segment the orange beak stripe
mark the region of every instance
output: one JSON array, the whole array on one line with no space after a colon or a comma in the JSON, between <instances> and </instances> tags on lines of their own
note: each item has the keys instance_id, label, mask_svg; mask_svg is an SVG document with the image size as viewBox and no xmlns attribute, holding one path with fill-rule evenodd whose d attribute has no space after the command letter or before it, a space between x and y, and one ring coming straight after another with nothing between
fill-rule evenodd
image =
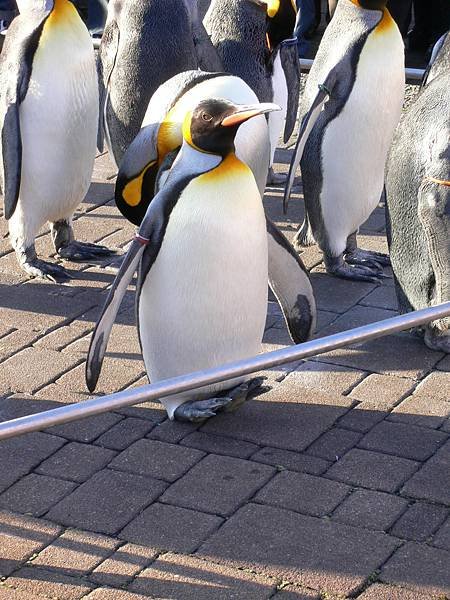
<instances>
[{"instance_id":1,"label":"orange beak stripe","mask_svg":"<svg viewBox=\"0 0 450 600\"><path fill-rule=\"evenodd\" d=\"M221 125L226 126L231 126L239 124L252 117L262 113L261 109L253 109L245 111L239 112L230 115L226 117L222 120Z\"/></svg>"}]
</instances>

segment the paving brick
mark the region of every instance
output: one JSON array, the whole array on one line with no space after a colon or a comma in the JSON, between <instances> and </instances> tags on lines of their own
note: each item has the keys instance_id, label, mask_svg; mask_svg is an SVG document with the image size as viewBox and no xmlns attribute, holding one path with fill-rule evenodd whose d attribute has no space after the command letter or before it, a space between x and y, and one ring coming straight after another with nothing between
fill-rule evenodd
<instances>
[{"instance_id":1,"label":"paving brick","mask_svg":"<svg viewBox=\"0 0 450 600\"><path fill-rule=\"evenodd\" d=\"M203 457L204 453L194 449L186 449L176 445L168 444L154 440L145 439L137 441L124 451L119 454L110 464L111 468L139 474L165 480L171 482L176 481Z\"/></svg>"},{"instance_id":2,"label":"paving brick","mask_svg":"<svg viewBox=\"0 0 450 600\"><path fill-rule=\"evenodd\" d=\"M405 482L418 468L419 463L403 458L368 451L360 449L352 449L340 460L332 465L327 474L328 477L353 485L389 492L395 492L401 484Z\"/></svg>"},{"instance_id":3,"label":"paving brick","mask_svg":"<svg viewBox=\"0 0 450 600\"><path fill-rule=\"evenodd\" d=\"M431 501L449 505L450 503L450 440L433 456L424 465L403 487L402 494Z\"/></svg>"},{"instance_id":4,"label":"paving brick","mask_svg":"<svg viewBox=\"0 0 450 600\"><path fill-rule=\"evenodd\" d=\"M395 524L390 533L398 537L415 541L426 541L438 528L443 522L449 513L448 509L441 506L416 502L408 508L408 509Z\"/></svg>"},{"instance_id":5,"label":"paving brick","mask_svg":"<svg viewBox=\"0 0 450 600\"><path fill-rule=\"evenodd\" d=\"M329 513L347 496L351 489L346 485L310 475L290 472L283 472L278 474L256 494L254 501L295 511L313 516L323 516Z\"/></svg>"},{"instance_id":6,"label":"paving brick","mask_svg":"<svg viewBox=\"0 0 450 600\"><path fill-rule=\"evenodd\" d=\"M450 517L447 520L435 535L432 542L434 546L448 550L450 550Z\"/></svg>"},{"instance_id":7,"label":"paving brick","mask_svg":"<svg viewBox=\"0 0 450 600\"><path fill-rule=\"evenodd\" d=\"M35 471L41 474L72 480L80 483L86 480L109 463L116 454L116 453L110 450L76 442L72 442L67 444L49 458L43 462L39 466Z\"/></svg>"},{"instance_id":8,"label":"paving brick","mask_svg":"<svg viewBox=\"0 0 450 600\"><path fill-rule=\"evenodd\" d=\"M450 355L448 354L447 354L437 363L436 368L441 371L449 372L450 370Z\"/></svg>"},{"instance_id":9,"label":"paving brick","mask_svg":"<svg viewBox=\"0 0 450 600\"><path fill-rule=\"evenodd\" d=\"M359 304L365 306L381 308L396 311L398 310L398 302L394 286L386 285L379 285L375 289L362 299L360 300Z\"/></svg>"},{"instance_id":10,"label":"paving brick","mask_svg":"<svg viewBox=\"0 0 450 600\"><path fill-rule=\"evenodd\" d=\"M384 421L375 426L359 443L359 447L369 450L380 451L410 459L420 461L424 461L430 457L448 437L445 433L410 425L406 425L402 423L392 423Z\"/></svg>"},{"instance_id":11,"label":"paving brick","mask_svg":"<svg viewBox=\"0 0 450 600\"><path fill-rule=\"evenodd\" d=\"M0 578L9 575L34 554L50 543L61 531L60 527L41 519L37 519L32 517L16 515L7 511L0 510Z\"/></svg>"},{"instance_id":12,"label":"paving brick","mask_svg":"<svg viewBox=\"0 0 450 600\"><path fill-rule=\"evenodd\" d=\"M33 592L25 592L18 590L16 590L8 586L4 582L0 582L0 600L35 600L36 598Z\"/></svg>"},{"instance_id":13,"label":"paving brick","mask_svg":"<svg viewBox=\"0 0 450 600\"><path fill-rule=\"evenodd\" d=\"M183 600L256 600L265 600L270 598L275 588L274 582L267 578L257 575L206 562L195 558L171 554L166 554L141 573L130 586L130 590L160 598L183 598Z\"/></svg>"},{"instance_id":14,"label":"paving brick","mask_svg":"<svg viewBox=\"0 0 450 600\"><path fill-rule=\"evenodd\" d=\"M196 465L185 475L169 487L162 497L162 501L184 507L225 516L232 513L270 479L275 472L273 468L240 459L214 455L208 455Z\"/></svg>"},{"instance_id":15,"label":"paving brick","mask_svg":"<svg viewBox=\"0 0 450 600\"><path fill-rule=\"evenodd\" d=\"M323 433L331 427L336 420L344 414L352 403L352 399L338 395L329 395L314 389L308 389L301 386L293 378L290 383L286 379L267 393L247 402L235 414L224 414L211 419L202 427L202 431L229 436L262 445L282 448L287 450L302 451Z\"/></svg>"},{"instance_id":16,"label":"paving brick","mask_svg":"<svg viewBox=\"0 0 450 600\"><path fill-rule=\"evenodd\" d=\"M325 472L330 465L330 462L314 457L285 450L267 447L262 449L252 456L251 460L275 466L279 470L287 469L291 471L303 472L315 475L319 475Z\"/></svg>"},{"instance_id":17,"label":"paving brick","mask_svg":"<svg viewBox=\"0 0 450 600\"><path fill-rule=\"evenodd\" d=\"M18 437L8 439L0 442L0 491L3 491L36 466L42 461L59 449L66 442L62 439L45 433L35 432Z\"/></svg>"},{"instance_id":18,"label":"paving brick","mask_svg":"<svg viewBox=\"0 0 450 600\"><path fill-rule=\"evenodd\" d=\"M182 440L181 445L197 449L208 453L223 454L229 456L240 458L247 458L256 452L259 447L255 444L247 442L236 440L232 438L223 436L208 434L204 432L197 431L192 433Z\"/></svg>"},{"instance_id":19,"label":"paving brick","mask_svg":"<svg viewBox=\"0 0 450 600\"><path fill-rule=\"evenodd\" d=\"M450 401L449 376L444 372L433 372L420 382L415 391L414 395L421 398L425 401L435 400Z\"/></svg>"},{"instance_id":20,"label":"paving brick","mask_svg":"<svg viewBox=\"0 0 450 600\"><path fill-rule=\"evenodd\" d=\"M15 330L5 337L0 338L0 360L5 360L31 344L38 338L38 333L31 331Z\"/></svg>"},{"instance_id":21,"label":"paving brick","mask_svg":"<svg viewBox=\"0 0 450 600\"><path fill-rule=\"evenodd\" d=\"M121 529L146 506L155 500L166 487L164 483L160 481L135 475L105 469L95 475L51 509L47 515L48 518L62 524L92 531L109 534L113 534Z\"/></svg>"},{"instance_id":22,"label":"paving brick","mask_svg":"<svg viewBox=\"0 0 450 600\"><path fill-rule=\"evenodd\" d=\"M442 357L442 353L428 349L419 338L412 335L398 334L368 341L355 348L347 348L339 349L320 355L315 361L337 364L375 373L385 374L414 379L419 379L432 369Z\"/></svg>"},{"instance_id":23,"label":"paving brick","mask_svg":"<svg viewBox=\"0 0 450 600\"><path fill-rule=\"evenodd\" d=\"M380 579L386 582L409 588L425 594L445 595L450 593L450 553L424 544L418 544L414 542L408 542L395 553L382 568Z\"/></svg>"},{"instance_id":24,"label":"paving brick","mask_svg":"<svg viewBox=\"0 0 450 600\"><path fill-rule=\"evenodd\" d=\"M375 374L371 374L360 383L350 392L350 396L359 401L365 406L374 410L387 411L391 409L403 398L411 392L415 384L414 380L394 376Z\"/></svg>"},{"instance_id":25,"label":"paving brick","mask_svg":"<svg viewBox=\"0 0 450 600\"><path fill-rule=\"evenodd\" d=\"M148 600L148 596L142 596L141 594L137 594L120 589L104 588L98 588L90 593L86 596L86 600Z\"/></svg>"},{"instance_id":26,"label":"paving brick","mask_svg":"<svg viewBox=\"0 0 450 600\"><path fill-rule=\"evenodd\" d=\"M388 417L390 421L404 423L407 425L418 425L422 427L437 428L442 425L450 414L450 403L436 398L426 398L420 395L414 394L401 402Z\"/></svg>"},{"instance_id":27,"label":"paving brick","mask_svg":"<svg viewBox=\"0 0 450 600\"><path fill-rule=\"evenodd\" d=\"M177 421L170 421L168 419L160 423L149 433L148 438L173 444L176 444L186 437L198 428L200 424L189 423L185 423Z\"/></svg>"},{"instance_id":28,"label":"paving brick","mask_svg":"<svg viewBox=\"0 0 450 600\"><path fill-rule=\"evenodd\" d=\"M332 516L333 520L357 527L377 530L386 531L406 509L408 505L407 501L399 497L381 492L365 490L355 490L334 512Z\"/></svg>"},{"instance_id":29,"label":"paving brick","mask_svg":"<svg viewBox=\"0 0 450 600\"><path fill-rule=\"evenodd\" d=\"M123 358L141 360L141 352L136 325L135 324L129 325L117 323L112 329L108 343L107 354L112 355L116 354L123 355ZM75 350L83 354L87 354L91 340L89 336L85 336L73 344L70 348L71 352Z\"/></svg>"},{"instance_id":30,"label":"paving brick","mask_svg":"<svg viewBox=\"0 0 450 600\"><path fill-rule=\"evenodd\" d=\"M320 337L317 332L319 332L336 319L337 318L337 314L329 311L325 311L319 310L317 312L316 335L316 337Z\"/></svg>"},{"instance_id":31,"label":"paving brick","mask_svg":"<svg viewBox=\"0 0 450 600\"><path fill-rule=\"evenodd\" d=\"M421 592L417 592L403 588L376 583L363 592L358 598L358 600L433 600L433 596L425 595Z\"/></svg>"},{"instance_id":32,"label":"paving brick","mask_svg":"<svg viewBox=\"0 0 450 600\"><path fill-rule=\"evenodd\" d=\"M106 432L99 437L96 441L97 445L115 450L123 450L129 447L134 442L147 434L154 426L154 424L143 419L126 418L119 422Z\"/></svg>"},{"instance_id":33,"label":"paving brick","mask_svg":"<svg viewBox=\"0 0 450 600\"><path fill-rule=\"evenodd\" d=\"M12 586L21 591L35 594L36 599L42 596L59 599L70 600L79 600L89 592L93 587L90 583L83 579L73 577L39 568L29 567L25 567L20 569L12 576L7 579L7 584Z\"/></svg>"},{"instance_id":34,"label":"paving brick","mask_svg":"<svg viewBox=\"0 0 450 600\"><path fill-rule=\"evenodd\" d=\"M398 314L396 310L387 310L383 308L368 307L356 305L341 315L331 324L322 330L321 334L325 336L344 331L378 321L390 318Z\"/></svg>"},{"instance_id":35,"label":"paving brick","mask_svg":"<svg viewBox=\"0 0 450 600\"><path fill-rule=\"evenodd\" d=\"M79 362L79 358L70 355L48 350L39 350L35 348L27 348L2 363L0 374L0 389L6 391L32 393L47 384L52 382L64 372L70 370Z\"/></svg>"},{"instance_id":36,"label":"paving brick","mask_svg":"<svg viewBox=\"0 0 450 600\"><path fill-rule=\"evenodd\" d=\"M124 586L130 582L140 571L156 558L157 553L154 549L129 543L126 543L115 551L112 555L95 568L89 576L90 580L99 585L105 585L113 587L119 587Z\"/></svg>"},{"instance_id":37,"label":"paving brick","mask_svg":"<svg viewBox=\"0 0 450 600\"><path fill-rule=\"evenodd\" d=\"M303 588L298 588L289 584L272 597L272 600L321 600L321 595L317 592Z\"/></svg>"},{"instance_id":38,"label":"paving brick","mask_svg":"<svg viewBox=\"0 0 450 600\"><path fill-rule=\"evenodd\" d=\"M356 591L366 578L388 558L396 546L394 539L383 533L367 531L267 506L247 504L239 510L208 540L202 545L197 554L204 558L253 571L330 593L347 594Z\"/></svg>"},{"instance_id":39,"label":"paving brick","mask_svg":"<svg viewBox=\"0 0 450 600\"><path fill-rule=\"evenodd\" d=\"M306 361L290 374L286 383L291 383L294 377L300 386L327 391L329 393L343 394L355 385L364 375L362 372L337 365L330 365L323 363L319 363L312 361Z\"/></svg>"},{"instance_id":40,"label":"paving brick","mask_svg":"<svg viewBox=\"0 0 450 600\"><path fill-rule=\"evenodd\" d=\"M80 337L84 336L93 330L93 324L80 320L76 320L69 325L64 326L57 329L40 338L34 345L39 349L46 348L52 350L60 351Z\"/></svg>"},{"instance_id":41,"label":"paving brick","mask_svg":"<svg viewBox=\"0 0 450 600\"><path fill-rule=\"evenodd\" d=\"M111 554L116 549L119 544L118 540L101 535L73 529L66 531L37 555L33 560L33 566L55 570L64 574L77 577L85 575Z\"/></svg>"},{"instance_id":42,"label":"paving brick","mask_svg":"<svg viewBox=\"0 0 450 600\"><path fill-rule=\"evenodd\" d=\"M75 483L32 473L24 477L11 486L7 491L0 495L0 507L35 516L41 516L52 506L72 491L76 487Z\"/></svg>"},{"instance_id":43,"label":"paving brick","mask_svg":"<svg viewBox=\"0 0 450 600\"><path fill-rule=\"evenodd\" d=\"M75 442L89 443L96 439L102 434L108 430L121 420L120 416L113 413L105 413L52 427L46 431Z\"/></svg>"},{"instance_id":44,"label":"paving brick","mask_svg":"<svg viewBox=\"0 0 450 600\"><path fill-rule=\"evenodd\" d=\"M159 503L154 503L142 512L120 532L120 537L125 540L161 550L188 553L193 552L199 545L203 541L220 526L223 521L220 517L178 507L166 505Z\"/></svg>"},{"instance_id":45,"label":"paving brick","mask_svg":"<svg viewBox=\"0 0 450 600\"><path fill-rule=\"evenodd\" d=\"M332 277L322 272L317 272L315 270L309 274L310 276L318 308L322 310L326 310L340 313L344 312L356 304L371 291L375 288L375 284L345 280ZM330 295L330 289L334 291Z\"/></svg>"},{"instance_id":46,"label":"paving brick","mask_svg":"<svg viewBox=\"0 0 450 600\"><path fill-rule=\"evenodd\" d=\"M339 460L346 452L356 445L363 435L356 432L335 427L324 434L309 447L306 452L312 455L317 456L332 462Z\"/></svg>"}]
</instances>

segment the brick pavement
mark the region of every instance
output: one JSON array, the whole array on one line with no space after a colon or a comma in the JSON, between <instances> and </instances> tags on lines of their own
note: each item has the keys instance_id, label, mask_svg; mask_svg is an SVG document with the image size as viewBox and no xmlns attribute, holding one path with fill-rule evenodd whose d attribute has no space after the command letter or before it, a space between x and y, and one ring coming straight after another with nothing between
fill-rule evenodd
<instances>
[{"instance_id":1,"label":"brick pavement","mask_svg":"<svg viewBox=\"0 0 450 600\"><path fill-rule=\"evenodd\" d=\"M403 333L268 371L269 392L250 401L235 414L219 416L202 426L168 422L158 403L145 403L0 443L0 600L38 600L42 598L105 600L142 600L149 597L169 600L300 600L356 598L363 600L440 600L450 593L450 418L448 357L429 350L411 333ZM0 421L88 398L82 377L89 335L114 273L97 265L69 265L75 277L70 287L29 280L16 266L6 238L6 223L0 219ZM303 251L318 301L318 336L395 315L396 301L391 277L381 285L336 280L326 276L317 247ZM133 227L126 223L113 206L113 173L106 154L97 157L91 190L76 215L75 228L79 239L123 247L133 235ZM144 370L134 324L133 293L130 289L117 319L98 389L104 394L144 383ZM268 189L265 201L267 212L290 238L302 214L301 196L293 199L288 218L281 214L281 189ZM278 306L270 299L264 350L279 348L290 343ZM361 246L386 250L383 209L378 207L362 229ZM36 244L41 252L52 254L48 231L44 231ZM278 169L286 171L290 152L278 150Z\"/></svg>"}]
</instances>

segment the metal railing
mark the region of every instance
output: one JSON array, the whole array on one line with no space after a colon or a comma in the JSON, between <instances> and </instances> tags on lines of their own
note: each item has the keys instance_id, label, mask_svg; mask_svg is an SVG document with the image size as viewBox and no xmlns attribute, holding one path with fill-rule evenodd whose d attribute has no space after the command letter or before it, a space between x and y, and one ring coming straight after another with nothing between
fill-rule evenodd
<instances>
[{"instance_id":1,"label":"metal railing","mask_svg":"<svg viewBox=\"0 0 450 600\"><path fill-rule=\"evenodd\" d=\"M199 371L156 383L85 401L81 403L69 405L43 412L26 416L0 423L0 440L47 428L51 426L69 422L101 413L187 391L280 365L340 348L356 342L363 342L424 324L434 320L450 316L450 301L446 303L398 316L325 337L317 339L203 371Z\"/></svg>"}]
</instances>

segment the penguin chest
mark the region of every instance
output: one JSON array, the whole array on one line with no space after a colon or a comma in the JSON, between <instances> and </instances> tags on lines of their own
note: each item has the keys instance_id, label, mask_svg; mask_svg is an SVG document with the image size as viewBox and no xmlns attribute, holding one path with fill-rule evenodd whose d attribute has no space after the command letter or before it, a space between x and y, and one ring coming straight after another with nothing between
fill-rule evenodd
<instances>
[{"instance_id":1,"label":"penguin chest","mask_svg":"<svg viewBox=\"0 0 450 600\"><path fill-rule=\"evenodd\" d=\"M377 26L369 35L358 57L353 85L338 115L325 127L321 148L321 166L322 174L321 207L326 229L341 238L340 245L344 243L343 238L352 233L366 220L379 201L382 192L386 159L395 128L400 118L404 95L404 47L399 31L387 12L382 22L387 18L387 24Z\"/></svg>"},{"instance_id":2,"label":"penguin chest","mask_svg":"<svg viewBox=\"0 0 450 600\"><path fill-rule=\"evenodd\" d=\"M265 217L258 189L250 169L234 157L225 159L218 168L191 181L184 190L171 213L160 251L141 288L139 300L139 328L145 364L151 382L259 353L266 317L268 267ZM228 382L214 387L214 390L230 387Z\"/></svg>"},{"instance_id":3,"label":"penguin chest","mask_svg":"<svg viewBox=\"0 0 450 600\"><path fill-rule=\"evenodd\" d=\"M95 155L98 112L98 86L91 38L73 5L65 0L56 0L55 8L46 21L33 59L31 76L26 96L20 107L20 121L23 151L22 163L21 204L33 203L34 210L43 210L47 219L53 220L67 216L67 210L73 211L82 199L88 188Z\"/></svg>"}]
</instances>

